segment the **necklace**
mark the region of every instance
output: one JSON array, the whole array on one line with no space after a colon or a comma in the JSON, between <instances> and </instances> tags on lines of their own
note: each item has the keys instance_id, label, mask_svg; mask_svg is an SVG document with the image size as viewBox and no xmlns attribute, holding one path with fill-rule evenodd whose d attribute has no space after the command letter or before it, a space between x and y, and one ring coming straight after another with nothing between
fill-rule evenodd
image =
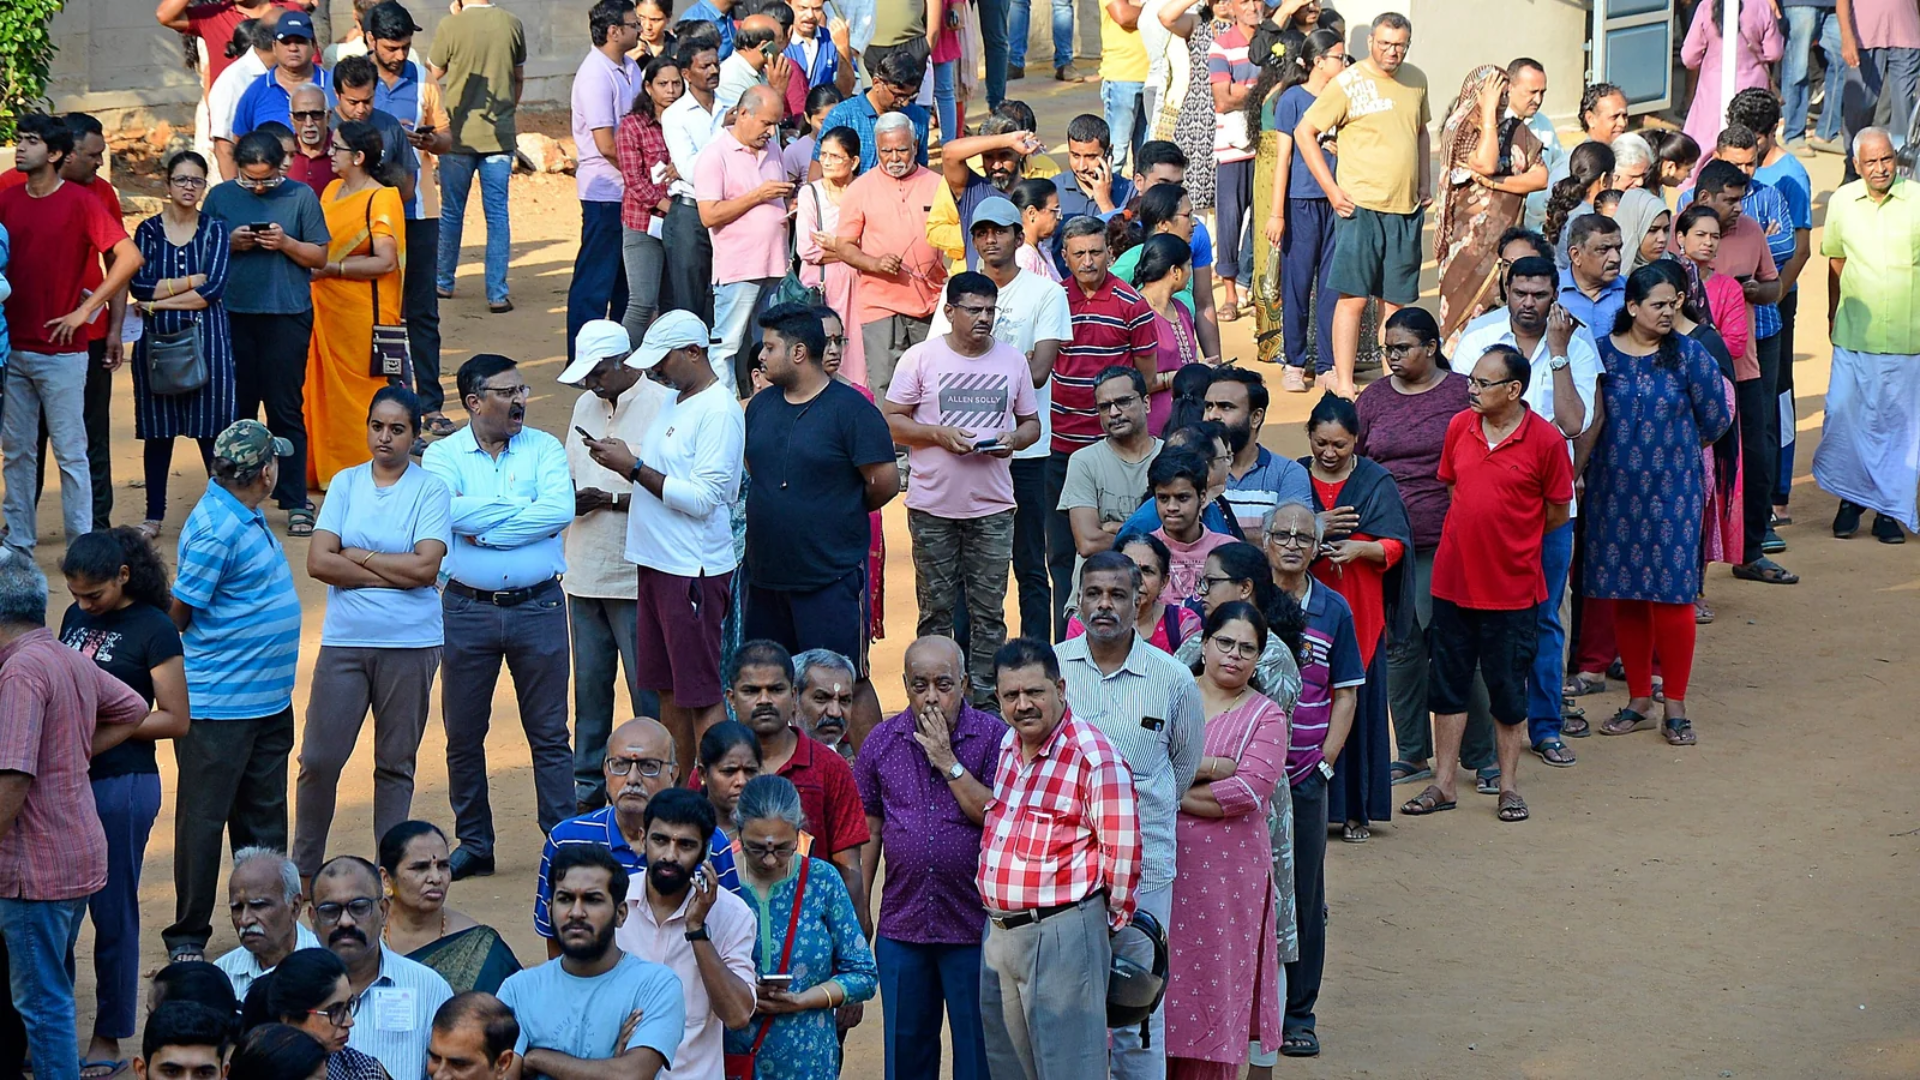
<instances>
[{"instance_id":1,"label":"necklace","mask_svg":"<svg viewBox=\"0 0 1920 1080\"><path fill-rule=\"evenodd\" d=\"M434 941L446 937L448 920L444 905L440 913L440 922L439 931ZM381 934L383 944L390 944L391 922L383 926Z\"/></svg>"}]
</instances>

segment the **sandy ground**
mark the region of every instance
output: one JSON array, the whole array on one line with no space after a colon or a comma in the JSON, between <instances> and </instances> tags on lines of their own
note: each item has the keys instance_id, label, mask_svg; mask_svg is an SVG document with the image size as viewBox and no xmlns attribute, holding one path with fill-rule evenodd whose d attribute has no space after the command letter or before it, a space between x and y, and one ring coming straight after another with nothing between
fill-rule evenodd
<instances>
[{"instance_id":1,"label":"sandy ground","mask_svg":"<svg viewBox=\"0 0 1920 1080\"><path fill-rule=\"evenodd\" d=\"M1891 549L1864 538L1841 544L1826 533L1835 504L1806 475L1821 422L1828 356L1820 328L1827 276L1818 257L1805 276L1798 367L1801 438L1786 564L1804 579L1791 589L1736 582L1719 566L1708 577L1718 622L1702 629L1690 711L1702 737L1697 749L1672 750L1655 734L1574 742L1578 768L1550 771L1528 755L1521 773L1534 818L1518 827L1496 823L1491 800L1465 793L1461 813L1376 827L1371 844L1329 849L1330 946L1319 1025L1325 1056L1280 1069L1291 1076L1494 1077L1909 1077L1920 1075L1920 994L1913 976L1920 825L1905 777L1920 767L1909 704L1920 692L1911 649L1890 640L1913 622L1920 544ZM559 432L575 395L552 381L563 365L564 307L578 217L570 178L542 176L513 182L513 314L487 315L479 289L482 228L475 200L457 298L443 305L446 376L481 348L519 357L536 391L529 422ZM525 960L543 955L528 916L539 845L526 748L504 678L490 745L500 873L456 886L453 904L500 929ZM904 704L897 672L913 626L912 571L902 508L888 508L887 638L873 647L877 684L889 711ZM148 961L163 962L158 930L172 918L173 755L162 753L166 803L149 846L142 900ZM372 854L370 739L364 739L345 776L330 851ZM116 392L116 522L140 518L139 460L124 372ZM1012 87L1038 110L1046 137L1057 140L1072 114L1098 108L1097 87L1058 85L1038 78ZM415 814L450 827L442 729L434 722L421 749ZM1281 453L1302 454L1308 397L1277 395L1263 440ZM170 563L179 525L202 488L198 461L181 449L164 543ZM298 704L303 712L324 604L323 589L295 570L306 612ZM879 1010L850 1037L847 1076L881 1076ZM41 515L42 564L54 572L59 507L51 491ZM1817 221L1840 172L1836 157L1815 162ZM91 1021L90 929L81 940L82 1031ZM1228 355L1249 354L1250 320L1226 327ZM1591 716L1624 704L1624 691L1585 700ZM289 559L303 567L306 542L288 541ZM55 571L54 618L68 602ZM236 943L222 924L211 949Z\"/></svg>"}]
</instances>

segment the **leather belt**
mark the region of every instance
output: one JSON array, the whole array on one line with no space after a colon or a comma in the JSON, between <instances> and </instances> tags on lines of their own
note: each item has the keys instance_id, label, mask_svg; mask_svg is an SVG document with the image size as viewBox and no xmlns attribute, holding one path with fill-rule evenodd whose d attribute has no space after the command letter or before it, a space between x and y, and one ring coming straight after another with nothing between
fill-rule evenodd
<instances>
[{"instance_id":1,"label":"leather belt","mask_svg":"<svg viewBox=\"0 0 1920 1080\"><path fill-rule=\"evenodd\" d=\"M1107 889L1103 887L1076 901L1014 913L1004 916L990 916L990 920L995 926L1004 931L1039 923L1055 915L1076 909L1095 899L1103 897L1107 894Z\"/></svg>"},{"instance_id":2,"label":"leather belt","mask_svg":"<svg viewBox=\"0 0 1920 1080\"><path fill-rule=\"evenodd\" d=\"M519 605L530 600L555 583L554 579L528 587L506 590L482 590L469 587L455 580L449 580L445 588L454 594L497 607L510 607Z\"/></svg>"},{"instance_id":3,"label":"leather belt","mask_svg":"<svg viewBox=\"0 0 1920 1080\"><path fill-rule=\"evenodd\" d=\"M691 197L675 195L670 197L674 203L686 206L697 210L698 206L697 200Z\"/></svg>"}]
</instances>

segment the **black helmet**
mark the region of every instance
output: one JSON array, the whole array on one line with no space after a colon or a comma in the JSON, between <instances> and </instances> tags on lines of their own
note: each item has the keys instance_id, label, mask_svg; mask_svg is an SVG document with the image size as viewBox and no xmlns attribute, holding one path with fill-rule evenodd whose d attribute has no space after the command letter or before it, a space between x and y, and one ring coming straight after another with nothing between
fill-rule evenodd
<instances>
[{"instance_id":1,"label":"black helmet","mask_svg":"<svg viewBox=\"0 0 1920 1080\"><path fill-rule=\"evenodd\" d=\"M1163 999L1168 979L1169 957L1166 933L1155 917L1144 911L1137 911L1128 925L1112 935L1112 952L1107 997L1107 1022L1110 1029L1140 1025L1143 1047L1148 1042L1147 1020Z\"/></svg>"}]
</instances>

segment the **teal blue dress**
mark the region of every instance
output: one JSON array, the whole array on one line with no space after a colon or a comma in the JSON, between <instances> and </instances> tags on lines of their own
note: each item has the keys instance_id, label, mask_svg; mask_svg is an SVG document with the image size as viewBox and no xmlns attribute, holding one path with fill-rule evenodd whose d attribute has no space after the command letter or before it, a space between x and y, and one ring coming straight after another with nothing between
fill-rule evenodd
<instances>
[{"instance_id":1,"label":"teal blue dress","mask_svg":"<svg viewBox=\"0 0 1920 1080\"><path fill-rule=\"evenodd\" d=\"M845 989L847 1003L863 1002L876 995L878 970L844 882L831 862L808 858L809 870L787 971L793 975L791 989L796 995L831 979ZM834 1009L823 1009L774 1017L756 1058L755 1080L832 1080L839 1075L841 1059ZM740 895L755 912L759 929L753 953L757 972L777 973L791 920L801 858L796 857L788 876L764 894L742 874ZM745 1029L725 1033L725 1051L730 1054L749 1053L764 1017L757 1017Z\"/></svg>"}]
</instances>

